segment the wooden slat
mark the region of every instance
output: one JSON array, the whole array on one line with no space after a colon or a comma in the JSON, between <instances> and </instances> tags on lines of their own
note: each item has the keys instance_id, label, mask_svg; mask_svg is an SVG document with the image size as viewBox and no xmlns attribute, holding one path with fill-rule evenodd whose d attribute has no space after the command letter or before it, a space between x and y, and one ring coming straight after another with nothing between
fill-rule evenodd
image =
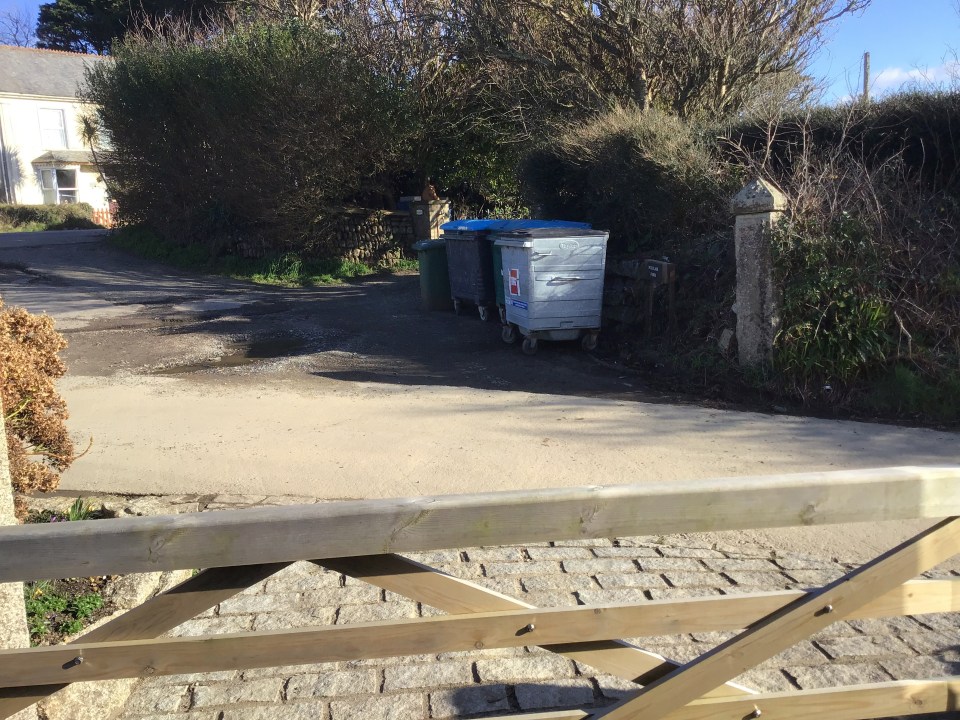
<instances>
[{"instance_id":1,"label":"wooden slat","mask_svg":"<svg viewBox=\"0 0 960 720\"><path fill-rule=\"evenodd\" d=\"M960 678L945 678L936 680L906 681L781 693L762 694L745 698L721 698L695 701L664 716L663 720L743 720L754 716L755 711L759 708L761 718L774 718L778 720L808 720L813 717L828 720L863 720L867 718L920 715L960 710ZM574 709L532 714L500 716L486 720L582 720L596 716L584 710Z\"/></svg>"},{"instance_id":2,"label":"wooden slat","mask_svg":"<svg viewBox=\"0 0 960 720\"><path fill-rule=\"evenodd\" d=\"M426 604L450 614L485 612L530 609L534 606L464 579L450 575L408 558L393 554L374 555L323 559L313 561L321 566Z\"/></svg>"},{"instance_id":3,"label":"wooden slat","mask_svg":"<svg viewBox=\"0 0 960 720\"><path fill-rule=\"evenodd\" d=\"M88 643L153 638L166 632L286 567L288 562L235 568L220 568L205 570L82 636L68 644ZM0 688L0 720L7 718L65 687L67 683L11 688Z\"/></svg>"},{"instance_id":4,"label":"wooden slat","mask_svg":"<svg viewBox=\"0 0 960 720\"><path fill-rule=\"evenodd\" d=\"M599 638L638 634L657 635L679 632L677 618L689 618L698 631L727 630L740 627L745 619L762 614L760 609L797 596L793 593L770 593L757 596L714 597L679 601L651 601L634 605L549 608L465 614L322 628L163 640L152 643L122 641L156 636L214 604L275 571L276 567L243 569L248 573L238 580L228 576L238 570L208 571L117 619L68 646L0 651L0 685L32 684L105 678L94 673L92 661L65 672L61 666L80 654L87 658L93 653L107 658L98 668L112 667L110 677L138 675L138 670L118 670L119 658L168 653L171 659L162 661L167 672L201 672L245 667L242 658L235 666L236 657L221 648L249 647L250 656L261 653L257 667L475 649L479 643L486 648L538 645L574 656L603 670L628 678L663 662L662 657L625 645L611 645L594 641ZM203 663L203 670L173 667L173 659L182 657L189 663ZM957 581L925 581L913 585L939 587ZM741 689L735 686L716 694L728 695ZM355 657L348 650L352 644L361 647ZM536 629L526 633L517 632L532 623ZM143 661L156 672L163 672L153 662ZM913 592L901 593L898 588L892 595L918 596ZM735 609L739 606L750 608L749 615ZM214 572L222 576L222 583L216 582ZM292 648L289 656L283 653L286 646ZM859 617L855 611L846 617Z\"/></svg>"},{"instance_id":5,"label":"wooden slat","mask_svg":"<svg viewBox=\"0 0 960 720\"><path fill-rule=\"evenodd\" d=\"M644 688L638 694L597 715L608 720L656 720L702 696L706 692L737 676L832 623L836 618L850 615L853 611L919 574L950 558L960 550L960 518L949 518L818 591L812 593L771 614L742 633Z\"/></svg>"},{"instance_id":6,"label":"wooden slat","mask_svg":"<svg viewBox=\"0 0 960 720\"><path fill-rule=\"evenodd\" d=\"M463 579L455 577L399 555L389 554L321 560L318 564L452 614L485 612L516 609L534 609L534 606ZM670 660L620 640L602 640L563 644L539 645L545 649L565 656L626 680L632 681L665 664L678 665ZM737 684L729 683L716 689L716 695L746 694L754 692Z\"/></svg>"},{"instance_id":7,"label":"wooden slat","mask_svg":"<svg viewBox=\"0 0 960 720\"><path fill-rule=\"evenodd\" d=\"M610 615L608 622L622 627L622 635L636 636L736 630L746 627L764 616L805 595L802 591L782 591L748 595L697 598L678 601L666 600L644 602L633 606L601 605L588 610L565 608L560 615L583 615L598 607ZM471 613L514 609L533 609L531 605L463 579L451 576L412 560L395 555L378 555L316 561L321 565L450 613ZM846 619L857 619L960 611L960 584L959 580L923 580L906 583L865 606ZM656 668L662 672L666 661L660 656L622 641L600 641L540 646L627 680L637 681ZM747 690L738 685L725 685L713 691L718 695L741 694ZM561 616L557 622L567 622Z\"/></svg>"},{"instance_id":8,"label":"wooden slat","mask_svg":"<svg viewBox=\"0 0 960 720\"><path fill-rule=\"evenodd\" d=\"M743 629L791 602L809 596L811 591L774 591L741 595L655 600L629 604L600 604L583 607L539 608L467 580L450 575L396 554L315 561L320 565L412 599L451 614L461 614L529 609L557 615L557 622L578 622L599 610L607 615L606 622L630 631L630 636L663 635ZM960 611L960 578L936 580L913 580L891 590L839 620L878 618ZM518 614L517 623L533 615Z\"/></svg>"},{"instance_id":9,"label":"wooden slat","mask_svg":"<svg viewBox=\"0 0 960 720\"><path fill-rule=\"evenodd\" d=\"M567 615L557 616L554 610L543 611L529 610L466 614L349 625L150 640L97 643L0 651L0 687L58 682L99 680L144 675L161 675L330 662L511 647L572 641L584 637L584 626L590 626L594 635L615 637L618 629L605 628L605 616L581 607L577 624ZM532 620L537 630L525 633L524 628ZM80 655L85 659L81 665L71 662Z\"/></svg>"},{"instance_id":10,"label":"wooden slat","mask_svg":"<svg viewBox=\"0 0 960 720\"><path fill-rule=\"evenodd\" d=\"M0 650L0 686L103 679L150 674L160 675L339 661L492 648L538 645L550 649L564 642L584 646L589 641L632 634L659 634L662 627L674 628L671 615L691 615L694 607L704 614L735 599L713 598L701 601L655 601L629 606L573 607L471 613L340 626L140 641L85 642L85 637L76 645L18 650ZM616 646L612 650L623 655L610 661L600 652L601 670L618 669L617 662L630 671L643 666L633 648ZM729 629L731 620L721 618L716 626L702 625L704 629ZM586 646L580 648L583 653L605 650L607 646ZM79 655L86 661L73 667L69 662ZM648 659L660 664L664 660L649 653ZM829 621L840 620L844 615L841 609ZM729 695L739 688L726 688L723 694ZM534 631L523 630L532 623ZM687 608L681 614L676 607Z\"/></svg>"},{"instance_id":11,"label":"wooden slat","mask_svg":"<svg viewBox=\"0 0 960 720\"><path fill-rule=\"evenodd\" d=\"M865 619L955 612L960 611L960 578L947 580L914 580L894 589L854 611L847 619Z\"/></svg>"},{"instance_id":12,"label":"wooden slat","mask_svg":"<svg viewBox=\"0 0 960 720\"><path fill-rule=\"evenodd\" d=\"M0 528L0 582L75 576L238 565L484 545L516 544L554 540L919 518L937 518L960 513L960 468L894 468L886 469L604 487L594 487L387 500L356 501L154 517L114 519L107 523L64 523Z\"/></svg>"}]
</instances>

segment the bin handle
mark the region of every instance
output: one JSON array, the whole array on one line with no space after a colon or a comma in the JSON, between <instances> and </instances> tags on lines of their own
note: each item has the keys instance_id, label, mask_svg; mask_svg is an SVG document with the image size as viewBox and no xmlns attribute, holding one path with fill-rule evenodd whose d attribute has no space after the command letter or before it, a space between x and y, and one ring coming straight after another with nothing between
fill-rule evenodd
<instances>
[{"instance_id":1,"label":"bin handle","mask_svg":"<svg viewBox=\"0 0 960 720\"><path fill-rule=\"evenodd\" d=\"M554 254L550 252L542 252L536 251L532 253L532 259L538 259L549 256Z\"/></svg>"},{"instance_id":2,"label":"bin handle","mask_svg":"<svg viewBox=\"0 0 960 720\"><path fill-rule=\"evenodd\" d=\"M552 281L567 282L574 282L579 281L584 279L576 276L555 276Z\"/></svg>"}]
</instances>

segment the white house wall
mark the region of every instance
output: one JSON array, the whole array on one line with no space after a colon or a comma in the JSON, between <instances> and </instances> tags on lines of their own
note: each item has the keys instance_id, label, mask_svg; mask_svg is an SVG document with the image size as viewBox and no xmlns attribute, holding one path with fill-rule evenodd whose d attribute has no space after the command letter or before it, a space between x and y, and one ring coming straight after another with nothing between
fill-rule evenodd
<instances>
[{"instance_id":1,"label":"white house wall","mask_svg":"<svg viewBox=\"0 0 960 720\"><path fill-rule=\"evenodd\" d=\"M58 150L85 150L90 149L82 141L80 133L80 117L90 107L78 102L55 98L47 99L0 94L0 131L2 135L2 160L6 172L2 179L9 182L12 190L12 202L19 204L43 204L43 194L36 169L31 163L46 152ZM87 166L77 173L78 201L88 203L96 209L106 209L109 205L105 186L93 167ZM63 110L66 141L66 147L45 147L42 137L39 111L43 108ZM81 169L76 163L67 163L56 166L62 169Z\"/></svg>"}]
</instances>

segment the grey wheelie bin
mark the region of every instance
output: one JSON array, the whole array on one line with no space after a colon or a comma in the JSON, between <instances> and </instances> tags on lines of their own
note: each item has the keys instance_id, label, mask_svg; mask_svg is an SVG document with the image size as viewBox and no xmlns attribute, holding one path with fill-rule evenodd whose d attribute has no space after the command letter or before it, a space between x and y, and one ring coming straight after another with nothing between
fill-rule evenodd
<instances>
[{"instance_id":1,"label":"grey wheelie bin","mask_svg":"<svg viewBox=\"0 0 960 720\"><path fill-rule=\"evenodd\" d=\"M608 233L604 231L570 228L531 228L495 234L494 241L501 249L505 296L506 321L502 333L504 342L513 342L520 335L524 336L523 349L526 354L535 354L539 340L574 340L580 338L583 349L590 350L596 347L601 321L605 261Z\"/></svg>"},{"instance_id":2,"label":"grey wheelie bin","mask_svg":"<svg viewBox=\"0 0 960 720\"><path fill-rule=\"evenodd\" d=\"M446 242L448 270L450 282L450 290L456 314L461 314L463 303L468 303L476 306L483 321L492 317L492 311L496 303L492 249L488 230L471 228L468 223L445 223L442 227L442 239Z\"/></svg>"},{"instance_id":3,"label":"grey wheelie bin","mask_svg":"<svg viewBox=\"0 0 960 720\"><path fill-rule=\"evenodd\" d=\"M493 319L493 308L500 308L500 322L506 322L503 310L503 282L499 252L492 247L491 233L506 232L528 228L561 227L582 229L589 228L589 224L563 221L506 219L473 219L447 222L441 226L442 238L446 243L448 272L455 313L460 314L464 302L478 307L481 320Z\"/></svg>"}]
</instances>

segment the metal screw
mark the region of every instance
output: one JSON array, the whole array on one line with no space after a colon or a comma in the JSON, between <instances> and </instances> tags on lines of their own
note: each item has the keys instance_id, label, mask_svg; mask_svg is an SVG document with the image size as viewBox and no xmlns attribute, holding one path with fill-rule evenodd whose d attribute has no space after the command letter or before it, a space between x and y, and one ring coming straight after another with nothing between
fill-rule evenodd
<instances>
[{"instance_id":1,"label":"metal screw","mask_svg":"<svg viewBox=\"0 0 960 720\"><path fill-rule=\"evenodd\" d=\"M757 718L761 717L762 713L759 707L755 706L754 711L749 716L753 718Z\"/></svg>"},{"instance_id":2,"label":"metal screw","mask_svg":"<svg viewBox=\"0 0 960 720\"><path fill-rule=\"evenodd\" d=\"M529 624L524 627L525 632L530 632L534 631L535 627L536 626L532 623Z\"/></svg>"},{"instance_id":3,"label":"metal screw","mask_svg":"<svg viewBox=\"0 0 960 720\"><path fill-rule=\"evenodd\" d=\"M151 666L147 666L144 670L144 674L151 676L155 674L156 673L156 669L155 668Z\"/></svg>"},{"instance_id":4,"label":"metal screw","mask_svg":"<svg viewBox=\"0 0 960 720\"><path fill-rule=\"evenodd\" d=\"M477 641L475 644L475 648L479 650L483 649L484 645L485 644L481 641Z\"/></svg>"},{"instance_id":5,"label":"metal screw","mask_svg":"<svg viewBox=\"0 0 960 720\"><path fill-rule=\"evenodd\" d=\"M818 617L824 615L832 613L834 611L834 607L828 604L816 611L814 615Z\"/></svg>"}]
</instances>

